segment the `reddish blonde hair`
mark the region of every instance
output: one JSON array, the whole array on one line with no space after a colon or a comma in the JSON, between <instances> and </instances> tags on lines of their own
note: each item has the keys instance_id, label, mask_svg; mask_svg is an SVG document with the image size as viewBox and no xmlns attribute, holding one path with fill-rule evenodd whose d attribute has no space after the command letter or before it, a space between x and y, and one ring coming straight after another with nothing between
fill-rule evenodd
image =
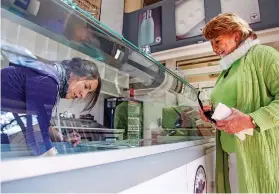
<instances>
[{"instance_id":1,"label":"reddish blonde hair","mask_svg":"<svg viewBox=\"0 0 279 194\"><path fill-rule=\"evenodd\" d=\"M253 38L251 39L255 39L258 37L257 36L253 30L252 30L247 22L235 14L233 13L222 13L224 14L220 14L209 21L206 25L203 30L203 34L206 39L209 40L216 38L220 35L223 34L230 34L236 32L240 32L241 36L241 41L245 40L249 37Z\"/></svg>"}]
</instances>

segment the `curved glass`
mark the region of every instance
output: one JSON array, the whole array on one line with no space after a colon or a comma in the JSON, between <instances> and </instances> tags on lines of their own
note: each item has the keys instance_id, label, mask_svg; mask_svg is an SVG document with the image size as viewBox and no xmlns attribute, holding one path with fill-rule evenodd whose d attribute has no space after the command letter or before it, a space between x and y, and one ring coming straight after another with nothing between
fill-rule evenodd
<instances>
[{"instance_id":1,"label":"curved glass","mask_svg":"<svg viewBox=\"0 0 279 194\"><path fill-rule=\"evenodd\" d=\"M205 123L199 119L197 97L197 90L181 77L178 71L171 71L120 35L114 32L70 1L48 0L37 0L19 1L1 0L1 61L2 65L1 74L1 97L5 103L1 103L1 159L42 155L57 155L128 148L213 138L214 134L211 124ZM30 72L30 67L18 67L18 63L22 63L22 59L32 61L33 67L61 63L66 60L70 61L75 57L87 60L96 65L101 79L102 86L98 100L92 111L83 111L86 106L85 100L67 99L62 98L54 103L49 103L44 99L56 99L55 92L57 87L61 88L61 73L55 83L49 80L49 72L34 71ZM90 81L83 77L69 77L69 88L80 81ZM11 45L12 50L7 47L2 45ZM47 77L46 81L42 79L42 75ZM6 105L13 109L5 109ZM23 104L19 109L17 104ZM67 95L71 89L67 89Z\"/></svg>"}]
</instances>

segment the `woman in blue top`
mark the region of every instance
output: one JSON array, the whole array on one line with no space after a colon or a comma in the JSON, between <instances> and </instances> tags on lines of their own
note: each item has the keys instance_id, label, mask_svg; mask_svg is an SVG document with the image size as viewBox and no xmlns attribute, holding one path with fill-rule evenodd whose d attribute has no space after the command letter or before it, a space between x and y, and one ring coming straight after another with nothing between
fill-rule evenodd
<instances>
[{"instance_id":1,"label":"woman in blue top","mask_svg":"<svg viewBox=\"0 0 279 194\"><path fill-rule=\"evenodd\" d=\"M87 102L84 111L92 109L96 103L101 89L101 79L96 64L90 61L78 58L74 58L70 60L66 60L49 64L43 63L33 58L23 57L19 55L15 55L9 58L9 66L1 70L1 107L2 111L15 113L13 114L23 113L27 115L27 119L25 132L26 144L31 150L33 155L40 155L52 149L53 147L50 137L49 130L52 111L60 98L73 99L85 99ZM43 149L39 146L33 131L32 120L32 115L36 115L38 120L43 141Z\"/></svg>"}]
</instances>

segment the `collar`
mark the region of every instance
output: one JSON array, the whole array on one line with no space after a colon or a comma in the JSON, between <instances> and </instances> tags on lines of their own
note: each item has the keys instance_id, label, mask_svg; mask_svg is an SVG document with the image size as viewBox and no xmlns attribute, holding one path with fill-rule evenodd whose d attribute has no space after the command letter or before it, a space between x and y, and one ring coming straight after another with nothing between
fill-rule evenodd
<instances>
[{"instance_id":1,"label":"collar","mask_svg":"<svg viewBox=\"0 0 279 194\"><path fill-rule=\"evenodd\" d=\"M249 50L249 49L255 45L260 43L258 39L252 40L254 39L249 38L240 44L240 46L231 53L228 55L222 58L219 63L222 70L226 70L230 68L235 61L236 61L245 55Z\"/></svg>"}]
</instances>

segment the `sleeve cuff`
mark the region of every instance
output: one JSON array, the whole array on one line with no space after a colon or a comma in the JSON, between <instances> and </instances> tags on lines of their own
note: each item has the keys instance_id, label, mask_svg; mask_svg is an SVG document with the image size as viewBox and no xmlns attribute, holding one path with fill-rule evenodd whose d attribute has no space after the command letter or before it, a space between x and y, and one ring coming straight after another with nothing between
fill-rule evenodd
<instances>
[{"instance_id":1,"label":"sleeve cuff","mask_svg":"<svg viewBox=\"0 0 279 194\"><path fill-rule=\"evenodd\" d=\"M256 130L259 132L262 132L268 129L270 129L274 127L279 126L279 120L277 120L269 114L271 113L266 113L264 109L260 109L254 112L249 114L253 119L257 126Z\"/></svg>"}]
</instances>

